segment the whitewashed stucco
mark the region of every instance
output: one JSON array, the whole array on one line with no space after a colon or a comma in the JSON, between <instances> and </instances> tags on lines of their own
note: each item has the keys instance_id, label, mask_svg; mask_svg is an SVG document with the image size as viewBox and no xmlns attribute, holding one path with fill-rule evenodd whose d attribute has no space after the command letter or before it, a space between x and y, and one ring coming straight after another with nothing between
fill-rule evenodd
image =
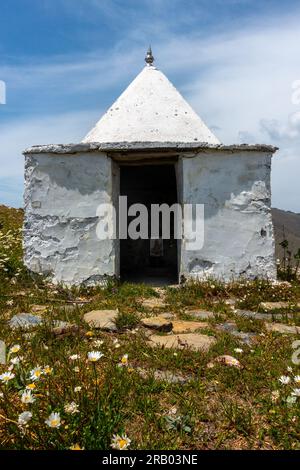
<instances>
[{"instance_id":1,"label":"whitewashed stucco","mask_svg":"<svg viewBox=\"0 0 300 470\"><path fill-rule=\"evenodd\" d=\"M51 155L45 154L27 155L25 166L25 189L24 258L26 266L33 272L50 275L54 282L61 282L71 285L77 285L83 282L90 283L101 282L104 275L113 276L116 271L115 247L113 240L98 240L96 233L96 227L99 220L96 214L97 208L100 203L109 203L112 199L112 176L111 159L104 154L83 153L74 155Z\"/></svg>"},{"instance_id":2,"label":"whitewashed stucco","mask_svg":"<svg viewBox=\"0 0 300 470\"><path fill-rule=\"evenodd\" d=\"M214 135L163 73L153 66L146 66L98 122L83 140L83 142L157 142L205 142L211 144L218 144L219 140Z\"/></svg>"},{"instance_id":3,"label":"whitewashed stucco","mask_svg":"<svg viewBox=\"0 0 300 470\"><path fill-rule=\"evenodd\" d=\"M271 165L271 154L259 152L241 152L231 153L221 152L209 153L204 152L192 157L182 157L179 163L182 181L182 203L204 204L204 245L202 249L197 251L186 251L186 239L182 241L181 254L180 274L188 278L204 278L210 276L228 281L234 278L244 277L250 279L254 277L276 279L276 270L274 254L274 240L271 213L270 173ZM184 237L190 237L187 232Z\"/></svg>"}]
</instances>

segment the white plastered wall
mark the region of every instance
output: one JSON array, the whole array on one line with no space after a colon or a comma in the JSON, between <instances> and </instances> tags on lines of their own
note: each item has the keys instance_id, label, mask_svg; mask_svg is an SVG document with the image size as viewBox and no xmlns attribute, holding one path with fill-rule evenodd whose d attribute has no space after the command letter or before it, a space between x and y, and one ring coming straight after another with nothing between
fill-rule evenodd
<instances>
[{"instance_id":1,"label":"white plastered wall","mask_svg":"<svg viewBox=\"0 0 300 470\"><path fill-rule=\"evenodd\" d=\"M188 278L200 278L213 277L228 281L236 277L276 279L276 270L274 252L274 239L270 203L271 205L270 183L271 155L263 152L224 152L216 151L181 157L182 191L182 203L204 204L204 244L202 250L187 250L187 238L189 234L185 233L181 248L180 274Z\"/></svg>"},{"instance_id":2,"label":"white plastered wall","mask_svg":"<svg viewBox=\"0 0 300 470\"><path fill-rule=\"evenodd\" d=\"M103 153L89 153L56 155L44 154L27 155L25 165L25 192L24 196L25 210L24 235L24 256L25 264L31 271L50 275L54 282L60 282L70 285L77 285L84 282L90 283L101 282L104 276L113 276L116 271L116 261L114 240L99 240L96 233L97 224L99 220L97 216L97 208L99 204L112 202L112 160Z\"/></svg>"}]
</instances>

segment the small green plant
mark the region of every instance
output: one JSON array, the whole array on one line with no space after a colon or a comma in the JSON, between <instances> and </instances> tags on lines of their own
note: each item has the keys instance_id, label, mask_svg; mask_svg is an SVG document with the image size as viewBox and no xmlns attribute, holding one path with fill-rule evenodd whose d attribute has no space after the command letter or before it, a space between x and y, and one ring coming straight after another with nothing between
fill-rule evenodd
<instances>
[{"instance_id":1,"label":"small green plant","mask_svg":"<svg viewBox=\"0 0 300 470\"><path fill-rule=\"evenodd\" d=\"M135 328L138 325L139 321L139 316L134 312L122 312L120 313L119 313L115 322L118 329L118 330L131 329Z\"/></svg>"}]
</instances>

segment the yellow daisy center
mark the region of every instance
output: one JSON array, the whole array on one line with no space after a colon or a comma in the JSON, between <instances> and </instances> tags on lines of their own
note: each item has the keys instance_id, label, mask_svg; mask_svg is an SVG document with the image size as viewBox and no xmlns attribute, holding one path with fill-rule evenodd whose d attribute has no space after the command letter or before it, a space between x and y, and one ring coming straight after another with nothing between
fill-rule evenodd
<instances>
[{"instance_id":1,"label":"yellow daisy center","mask_svg":"<svg viewBox=\"0 0 300 470\"><path fill-rule=\"evenodd\" d=\"M119 441L119 445L121 449L127 445L127 441L124 439L120 439Z\"/></svg>"}]
</instances>

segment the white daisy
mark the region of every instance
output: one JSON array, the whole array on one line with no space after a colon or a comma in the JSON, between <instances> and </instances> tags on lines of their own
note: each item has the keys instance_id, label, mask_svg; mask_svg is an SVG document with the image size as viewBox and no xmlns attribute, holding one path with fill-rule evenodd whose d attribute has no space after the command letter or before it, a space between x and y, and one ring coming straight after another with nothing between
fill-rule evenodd
<instances>
[{"instance_id":1,"label":"white daisy","mask_svg":"<svg viewBox=\"0 0 300 470\"><path fill-rule=\"evenodd\" d=\"M82 389L82 387L81 386L77 386L74 388L74 392L77 393L81 391Z\"/></svg>"},{"instance_id":2,"label":"white daisy","mask_svg":"<svg viewBox=\"0 0 300 470\"><path fill-rule=\"evenodd\" d=\"M285 385L290 383L290 378L289 376L285 376L283 375L278 379L281 384Z\"/></svg>"},{"instance_id":3,"label":"white daisy","mask_svg":"<svg viewBox=\"0 0 300 470\"><path fill-rule=\"evenodd\" d=\"M243 349L239 348L235 348L234 351L237 353L243 353Z\"/></svg>"},{"instance_id":4,"label":"white daisy","mask_svg":"<svg viewBox=\"0 0 300 470\"><path fill-rule=\"evenodd\" d=\"M21 398L21 402L25 404L34 403L36 399L34 397L32 394L31 390L25 390L22 394Z\"/></svg>"},{"instance_id":5,"label":"white daisy","mask_svg":"<svg viewBox=\"0 0 300 470\"><path fill-rule=\"evenodd\" d=\"M127 436L126 434L125 434L121 436L119 435L113 435L112 441L111 442L111 446L113 449L122 450L126 450L130 445L131 441Z\"/></svg>"},{"instance_id":6,"label":"white daisy","mask_svg":"<svg viewBox=\"0 0 300 470\"><path fill-rule=\"evenodd\" d=\"M300 388L295 388L294 390L293 388L292 395L296 397L300 397Z\"/></svg>"},{"instance_id":7,"label":"white daisy","mask_svg":"<svg viewBox=\"0 0 300 470\"><path fill-rule=\"evenodd\" d=\"M61 421L60 414L56 412L52 412L49 416L45 422L48 426L52 428L56 428L60 427L61 423Z\"/></svg>"},{"instance_id":8,"label":"white daisy","mask_svg":"<svg viewBox=\"0 0 300 470\"><path fill-rule=\"evenodd\" d=\"M30 421L32 417L32 413L28 411L26 411L22 413L18 416L18 423L20 426L24 426L25 425Z\"/></svg>"},{"instance_id":9,"label":"white daisy","mask_svg":"<svg viewBox=\"0 0 300 470\"><path fill-rule=\"evenodd\" d=\"M79 413L78 406L79 405L74 402L70 402L72 403L67 403L64 407L65 412L69 414L74 414Z\"/></svg>"},{"instance_id":10,"label":"white daisy","mask_svg":"<svg viewBox=\"0 0 300 470\"><path fill-rule=\"evenodd\" d=\"M296 383L300 383L300 375L296 375L295 377L294 375L294 380Z\"/></svg>"},{"instance_id":11,"label":"white daisy","mask_svg":"<svg viewBox=\"0 0 300 470\"><path fill-rule=\"evenodd\" d=\"M39 380L39 379L43 373L42 367L38 366L36 367L30 371L30 379L34 381Z\"/></svg>"},{"instance_id":12,"label":"white daisy","mask_svg":"<svg viewBox=\"0 0 300 470\"><path fill-rule=\"evenodd\" d=\"M74 354L74 355L69 356L69 359L72 361L78 360L80 357L78 354Z\"/></svg>"},{"instance_id":13,"label":"white daisy","mask_svg":"<svg viewBox=\"0 0 300 470\"><path fill-rule=\"evenodd\" d=\"M123 355L119 364L117 365L120 367L124 367L128 366L128 354L124 354L126 355Z\"/></svg>"},{"instance_id":14,"label":"white daisy","mask_svg":"<svg viewBox=\"0 0 300 470\"><path fill-rule=\"evenodd\" d=\"M22 361L23 357L19 356L12 358L10 361L11 364L16 365L17 365Z\"/></svg>"},{"instance_id":15,"label":"white daisy","mask_svg":"<svg viewBox=\"0 0 300 470\"><path fill-rule=\"evenodd\" d=\"M97 362L103 355L104 354L99 351L90 351L92 352L88 352L88 360L92 362Z\"/></svg>"},{"instance_id":16,"label":"white daisy","mask_svg":"<svg viewBox=\"0 0 300 470\"><path fill-rule=\"evenodd\" d=\"M104 342L105 341L101 340L98 339L92 342L93 346L97 347L97 348L102 346Z\"/></svg>"},{"instance_id":17,"label":"white daisy","mask_svg":"<svg viewBox=\"0 0 300 470\"><path fill-rule=\"evenodd\" d=\"M21 347L19 344L16 344L12 346L9 351L9 354L16 353L20 351Z\"/></svg>"},{"instance_id":18,"label":"white daisy","mask_svg":"<svg viewBox=\"0 0 300 470\"><path fill-rule=\"evenodd\" d=\"M6 372L0 375L0 379L3 383L7 383L15 377L15 374L14 374L10 372Z\"/></svg>"}]
</instances>

